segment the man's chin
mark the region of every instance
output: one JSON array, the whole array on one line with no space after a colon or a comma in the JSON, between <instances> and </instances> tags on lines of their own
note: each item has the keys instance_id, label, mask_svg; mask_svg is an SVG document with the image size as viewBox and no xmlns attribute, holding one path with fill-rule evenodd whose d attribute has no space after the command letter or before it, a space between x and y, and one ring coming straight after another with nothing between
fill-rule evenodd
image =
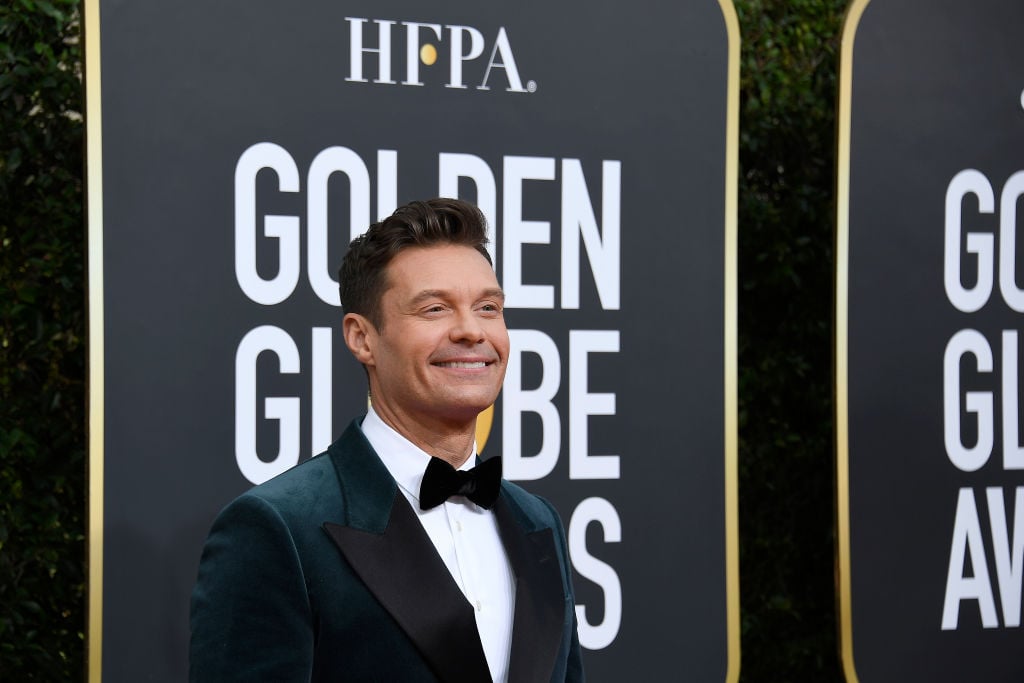
<instances>
[{"instance_id":1,"label":"man's chin","mask_svg":"<svg viewBox=\"0 0 1024 683\"><path fill-rule=\"evenodd\" d=\"M479 415L488 409L493 404L479 405L473 404L473 405L458 409L453 409L450 414L454 421L463 422L471 422L478 419Z\"/></svg>"},{"instance_id":2,"label":"man's chin","mask_svg":"<svg viewBox=\"0 0 1024 683\"><path fill-rule=\"evenodd\" d=\"M481 398L475 398L449 404L447 412L453 422L463 422L467 423L477 419L479 415L490 408L494 403L495 397L491 399L489 394Z\"/></svg>"},{"instance_id":3,"label":"man's chin","mask_svg":"<svg viewBox=\"0 0 1024 683\"><path fill-rule=\"evenodd\" d=\"M432 412L436 415L454 424L455 422L468 423L476 419L478 415L492 406L497 398L500 388L496 390L493 385L481 383L476 385L462 385L438 387L433 395L435 399L432 403L425 402L420 405L421 409Z\"/></svg>"}]
</instances>

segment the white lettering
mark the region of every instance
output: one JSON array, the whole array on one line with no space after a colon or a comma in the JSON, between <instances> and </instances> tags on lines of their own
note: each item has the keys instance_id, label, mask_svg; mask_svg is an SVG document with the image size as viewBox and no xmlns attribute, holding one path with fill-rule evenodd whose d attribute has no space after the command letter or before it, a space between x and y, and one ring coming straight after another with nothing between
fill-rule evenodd
<instances>
[{"instance_id":1,"label":"white lettering","mask_svg":"<svg viewBox=\"0 0 1024 683\"><path fill-rule=\"evenodd\" d=\"M509 83L508 92L526 92L522 85L512 50L504 27L500 27L481 85L476 88L482 90L490 90L487 84L492 68L497 67L505 69L506 75ZM495 56L500 53L501 58L500 62L495 61Z\"/></svg>"},{"instance_id":2,"label":"white lettering","mask_svg":"<svg viewBox=\"0 0 1024 683\"><path fill-rule=\"evenodd\" d=\"M612 393L589 393L588 388L588 355L592 352L619 352L619 330L608 331L572 330L570 334L570 399L569 461L570 479L618 479L619 471L619 455L589 455L589 431L588 418L592 415L614 415L616 410L616 395Z\"/></svg>"},{"instance_id":3,"label":"white lettering","mask_svg":"<svg viewBox=\"0 0 1024 683\"><path fill-rule=\"evenodd\" d=\"M382 220L393 213L397 206L397 151L391 150L377 150L377 214L378 220ZM362 227L354 224L349 227L353 238L364 231L367 226Z\"/></svg>"},{"instance_id":4,"label":"white lettering","mask_svg":"<svg viewBox=\"0 0 1024 683\"><path fill-rule=\"evenodd\" d=\"M1002 335L1002 425L1003 447L1003 465L1006 470L1024 469L1024 447L1020 445L1018 419L1019 391L1018 356L1018 334L1016 330L1003 330Z\"/></svg>"},{"instance_id":5,"label":"white lettering","mask_svg":"<svg viewBox=\"0 0 1024 683\"><path fill-rule=\"evenodd\" d=\"M947 454L951 462L962 471L973 472L985 465L991 455L994 441L993 412L994 412L992 392L967 392L965 398L966 411L977 415L978 438L974 447L966 448L961 440L960 367L962 357L969 353L976 357L978 373L993 372L993 358L990 346L983 336L975 330L965 329L958 332L949 340L944 355L944 441Z\"/></svg>"},{"instance_id":6,"label":"white lettering","mask_svg":"<svg viewBox=\"0 0 1024 683\"><path fill-rule=\"evenodd\" d=\"M504 476L510 480L535 480L543 478L552 472L557 462L561 439L561 425L558 411L552 401L559 390L561 363L556 345L549 336L539 330L509 330L510 346L509 361L502 393L502 447ZM531 411L541 418L541 446L537 455L525 456L522 452L522 414ZM522 356L527 353L537 354L541 361L542 374L539 386L533 390L523 387L522 368Z\"/></svg>"},{"instance_id":7,"label":"white lettering","mask_svg":"<svg viewBox=\"0 0 1024 683\"><path fill-rule=\"evenodd\" d=\"M1014 504L1013 539L1011 543L1007 527L1007 518L1004 507L1003 490L999 487L990 487L986 489L997 579L998 580L1004 627L1019 627L1021 622L1021 606L1022 578L1024 567L1024 487L1017 487Z\"/></svg>"},{"instance_id":8,"label":"white lettering","mask_svg":"<svg viewBox=\"0 0 1024 683\"><path fill-rule=\"evenodd\" d=\"M602 164L602 220L603 232L599 230L580 162L576 159L563 159L562 164L562 214L561 305L563 309L579 309L580 272L579 235L581 235L588 257L602 307L606 310L618 310L620 298L620 209L621 162L605 160Z\"/></svg>"},{"instance_id":9,"label":"white lettering","mask_svg":"<svg viewBox=\"0 0 1024 683\"><path fill-rule=\"evenodd\" d=\"M332 400L333 355L332 342L332 330L328 327L317 327L312 329L312 349L311 396L312 403L311 424L312 454L318 454L325 450L333 441Z\"/></svg>"},{"instance_id":10,"label":"white lettering","mask_svg":"<svg viewBox=\"0 0 1024 683\"><path fill-rule=\"evenodd\" d=\"M406 79L401 84L406 85L423 86L419 79L420 46L419 28L429 28L440 42L442 26L433 23L401 22L406 27Z\"/></svg>"},{"instance_id":11,"label":"white lettering","mask_svg":"<svg viewBox=\"0 0 1024 683\"><path fill-rule=\"evenodd\" d=\"M1017 312L1024 312L1024 291L1017 286L1016 281L1015 263L1016 253L1017 209L1018 200L1024 192L1024 171L1018 171L1009 178L1003 188L1000 201L999 262L999 275L1000 289L1004 300L1010 308Z\"/></svg>"},{"instance_id":12,"label":"white lettering","mask_svg":"<svg viewBox=\"0 0 1024 683\"><path fill-rule=\"evenodd\" d=\"M450 76L449 81L446 85L447 88L463 89L467 87L463 82L463 63L477 58L482 54L484 47L484 41L481 32L473 27L465 26L448 26L451 53L450 64ZM468 52L463 52L463 35L468 36L470 40Z\"/></svg>"},{"instance_id":13,"label":"white lettering","mask_svg":"<svg viewBox=\"0 0 1024 683\"><path fill-rule=\"evenodd\" d=\"M478 156L469 154L441 153L439 157L439 196L455 198L459 197L459 178L467 178L473 181L476 189L476 204L487 221L488 250L495 268L497 268L496 239L495 235L496 217L496 184L494 176L488 164Z\"/></svg>"},{"instance_id":14,"label":"white lettering","mask_svg":"<svg viewBox=\"0 0 1024 683\"><path fill-rule=\"evenodd\" d=\"M998 622L985 556L980 524L974 494L971 488L961 488L959 491L947 578L941 630L955 630L958 625L960 603L965 600L978 600L983 628L997 628ZM964 576L965 560L969 553L974 576Z\"/></svg>"},{"instance_id":15,"label":"white lettering","mask_svg":"<svg viewBox=\"0 0 1024 683\"><path fill-rule=\"evenodd\" d=\"M297 464L299 456L299 399L295 397L268 397L264 399L264 419L279 421L279 445L277 454L270 462L260 459L256 446L257 397L256 376L256 360L261 353L268 351L279 357L280 373L294 374L300 371L299 351L289 335L278 327L264 325L252 330L243 337L237 349L235 363L235 430L236 462L241 473L252 483L259 484Z\"/></svg>"},{"instance_id":16,"label":"white lettering","mask_svg":"<svg viewBox=\"0 0 1024 683\"><path fill-rule=\"evenodd\" d=\"M391 27L397 22L386 20L373 20L378 26L378 48L363 48L363 26L368 20L363 18L345 17L350 25L350 76L344 80L352 82L367 82L362 73L362 61L363 53L376 53L378 57L378 77L373 83L396 84L391 78Z\"/></svg>"},{"instance_id":17,"label":"white lettering","mask_svg":"<svg viewBox=\"0 0 1024 683\"><path fill-rule=\"evenodd\" d=\"M962 203L965 196L973 193L979 200L979 213L992 213L994 209L994 197L992 188L986 177L977 170L969 169L959 172L949 183L946 194L945 207L944 285L948 299L957 309L968 313L980 310L988 300L992 290L993 276L994 236L986 233L969 232L966 239L966 252L977 255L977 282L973 288L965 288L961 281L961 253Z\"/></svg>"},{"instance_id":18,"label":"white lettering","mask_svg":"<svg viewBox=\"0 0 1024 683\"><path fill-rule=\"evenodd\" d=\"M616 509L604 498L592 497L582 501L573 513L569 526L569 550L573 565L580 575L598 585L604 593L604 620L598 624L591 624L586 617L587 609L585 604L579 603L575 606L578 623L578 633L581 646L591 650L605 649L615 640L621 623L622 611L622 588L618 575L611 566L591 555L586 545L586 531L590 523L597 522L604 532L603 539L605 543L617 543L621 541L621 523Z\"/></svg>"},{"instance_id":19,"label":"white lettering","mask_svg":"<svg viewBox=\"0 0 1024 683\"><path fill-rule=\"evenodd\" d=\"M256 200L255 183L257 174L264 169L271 169L277 174L280 192L298 192L300 188L298 168L288 152L276 144L264 142L252 145L241 155L236 165L234 181L235 197L235 273L238 284L249 299L264 306L278 304L290 296L298 281L300 268L299 247L299 219L294 216L264 216L263 235L278 239L278 274L270 280L263 279L256 270Z\"/></svg>"},{"instance_id":20,"label":"white lettering","mask_svg":"<svg viewBox=\"0 0 1024 683\"><path fill-rule=\"evenodd\" d=\"M522 219L523 197L523 181L528 180L555 180L555 159L547 158L508 156L504 158L503 197L503 254L504 260L503 285L506 296L506 306L513 308L554 309L554 288L550 285L528 285L523 283L522 266L522 245L527 244L550 244L550 223L546 221L528 221Z\"/></svg>"},{"instance_id":21,"label":"white lettering","mask_svg":"<svg viewBox=\"0 0 1024 683\"><path fill-rule=\"evenodd\" d=\"M364 232L370 221L370 182L367 168L358 155L348 148L335 146L322 150L315 158L310 166L308 182L308 221L307 260L309 267L309 281L314 291L323 302L335 306L340 306L338 283L330 274L333 265L329 263L328 238L328 181L335 172L343 172L349 180L350 192L349 238L346 242Z\"/></svg>"}]
</instances>

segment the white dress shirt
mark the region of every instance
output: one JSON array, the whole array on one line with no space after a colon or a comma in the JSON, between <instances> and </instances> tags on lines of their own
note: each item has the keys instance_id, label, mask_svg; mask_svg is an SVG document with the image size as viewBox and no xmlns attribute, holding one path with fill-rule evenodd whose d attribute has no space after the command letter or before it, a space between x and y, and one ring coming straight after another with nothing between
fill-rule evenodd
<instances>
[{"instance_id":1,"label":"white dress shirt","mask_svg":"<svg viewBox=\"0 0 1024 683\"><path fill-rule=\"evenodd\" d=\"M452 577L474 610L477 628L493 681L499 683L507 681L515 597L515 580L492 512L478 506L462 496L454 496L446 502L429 510L421 510L418 499L420 486L430 456L410 442L389 426L370 408L362 426L363 433L397 483L400 490L410 504ZM471 457L458 469L466 470L475 466L475 458Z\"/></svg>"}]
</instances>

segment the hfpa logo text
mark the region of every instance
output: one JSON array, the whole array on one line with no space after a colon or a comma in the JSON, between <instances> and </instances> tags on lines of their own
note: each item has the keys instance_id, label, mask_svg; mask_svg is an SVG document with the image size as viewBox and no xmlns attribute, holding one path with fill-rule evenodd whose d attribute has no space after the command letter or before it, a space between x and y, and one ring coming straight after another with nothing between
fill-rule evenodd
<instances>
[{"instance_id":1,"label":"hfpa logo text","mask_svg":"<svg viewBox=\"0 0 1024 683\"><path fill-rule=\"evenodd\" d=\"M538 86L532 79L524 84L520 76L513 51L505 28L500 26L491 44L488 61L483 66L477 61L484 53L487 43L482 32L474 27L468 26L346 17L350 30L350 75L344 80L352 82L369 82L364 75L364 59L376 57L377 76L372 83L422 86L420 65L433 66L440 56L438 47L432 41L447 45L447 50L442 49L441 54L447 53L449 68L445 88L491 90L490 81L503 72L508 92L534 92ZM404 32L405 79L397 82L393 77L393 35L398 33L398 43L402 42ZM371 22L377 26L375 44L372 27L365 26ZM466 83L467 77L473 81L472 87Z\"/></svg>"}]
</instances>

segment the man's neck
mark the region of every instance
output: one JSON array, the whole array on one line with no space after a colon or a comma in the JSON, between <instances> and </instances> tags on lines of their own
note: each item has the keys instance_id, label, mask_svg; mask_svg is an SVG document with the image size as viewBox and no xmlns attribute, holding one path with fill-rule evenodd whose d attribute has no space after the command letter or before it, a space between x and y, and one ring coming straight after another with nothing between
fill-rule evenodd
<instances>
[{"instance_id":1,"label":"man's neck","mask_svg":"<svg viewBox=\"0 0 1024 683\"><path fill-rule=\"evenodd\" d=\"M474 454L475 432L476 422L475 418L467 424L463 423L426 423L399 416L387 409L386 405L373 404L373 409L382 422L429 455L439 458L458 468Z\"/></svg>"}]
</instances>

